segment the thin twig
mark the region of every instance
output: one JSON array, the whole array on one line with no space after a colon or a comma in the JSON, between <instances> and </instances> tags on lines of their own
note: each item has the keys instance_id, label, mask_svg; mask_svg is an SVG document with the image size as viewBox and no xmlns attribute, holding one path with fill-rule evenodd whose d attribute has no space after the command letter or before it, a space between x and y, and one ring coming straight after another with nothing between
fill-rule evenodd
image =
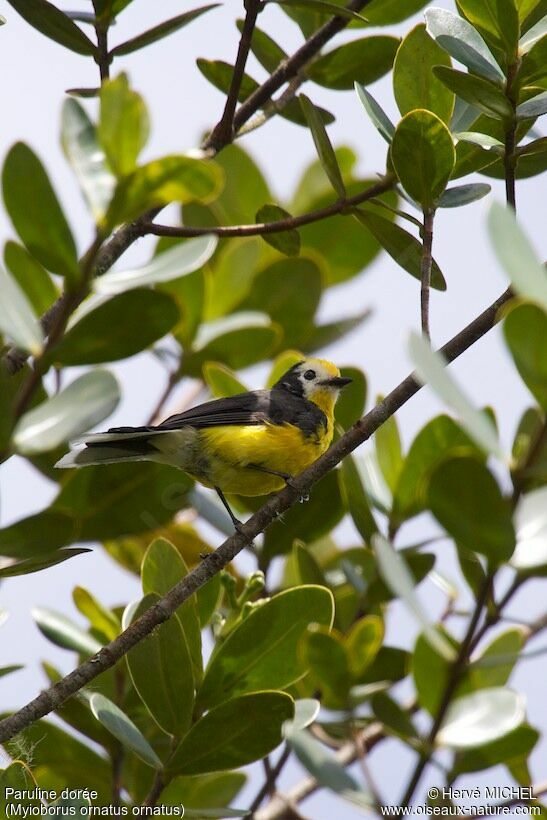
<instances>
[{"instance_id":1,"label":"thin twig","mask_svg":"<svg viewBox=\"0 0 547 820\"><path fill-rule=\"evenodd\" d=\"M142 804L143 807L154 807L165 785L164 780L164 775L163 770L158 770L156 774L150 791L144 800Z\"/></svg>"},{"instance_id":2,"label":"thin twig","mask_svg":"<svg viewBox=\"0 0 547 820\"><path fill-rule=\"evenodd\" d=\"M249 807L249 811L252 817L267 796L274 794L277 780L281 772L289 758L291 753L291 748L286 744L275 766L270 765L267 773L265 782L260 789Z\"/></svg>"},{"instance_id":3,"label":"thin twig","mask_svg":"<svg viewBox=\"0 0 547 820\"><path fill-rule=\"evenodd\" d=\"M386 175L380 181L354 196L341 198L322 208L297 216L292 216L270 222L244 225L226 226L173 226L161 225L151 222L141 224L142 235L148 234L171 237L194 237L209 234L213 234L222 238L255 236L282 232L296 229L302 226L333 216L373 198L391 189L394 183L394 178L390 175Z\"/></svg>"},{"instance_id":4,"label":"thin twig","mask_svg":"<svg viewBox=\"0 0 547 820\"><path fill-rule=\"evenodd\" d=\"M421 389L421 384L413 372L332 445L329 450L281 491L274 495L240 527L239 531L227 539L213 552L209 554L180 582L114 640L63 678L41 693L18 711L0 722L0 743L10 738L41 717L53 711L98 675L113 666L134 646L145 638L156 627L168 619L181 604L232 561L237 554L279 516L310 491L312 485L338 464L341 460L369 438L380 426ZM448 342L441 351L448 363L452 362L492 328L497 321L500 308L513 297L509 288L500 297Z\"/></svg>"},{"instance_id":5,"label":"thin twig","mask_svg":"<svg viewBox=\"0 0 547 820\"><path fill-rule=\"evenodd\" d=\"M430 291L432 264L432 250L433 236L434 210L428 209L423 212L424 219L423 228L423 240L421 262L421 327L423 336L430 340L431 336L430 329L430 316L429 312L430 298Z\"/></svg>"},{"instance_id":6,"label":"thin twig","mask_svg":"<svg viewBox=\"0 0 547 820\"><path fill-rule=\"evenodd\" d=\"M109 79L109 74L111 59L108 49L108 29L102 24L94 26L97 38L97 51L94 58L99 68L101 83Z\"/></svg>"},{"instance_id":7,"label":"thin twig","mask_svg":"<svg viewBox=\"0 0 547 820\"><path fill-rule=\"evenodd\" d=\"M427 749L420 755L401 803L404 806L409 806L417 786L428 763L432 753L437 735L445 718L446 713L466 666L470 652L474 635L491 587L492 575L488 574L477 597L475 607L465 635L460 645L459 650L450 670L439 705L436 711L435 717L426 742Z\"/></svg>"},{"instance_id":8,"label":"thin twig","mask_svg":"<svg viewBox=\"0 0 547 820\"><path fill-rule=\"evenodd\" d=\"M516 128L517 124L516 113L517 98L515 92L515 88L519 65L515 63L508 67L505 95L513 110L513 115L507 124L505 133L504 168L506 196L507 203L516 211L516 202L515 175L517 162L516 147Z\"/></svg>"},{"instance_id":9,"label":"thin twig","mask_svg":"<svg viewBox=\"0 0 547 820\"><path fill-rule=\"evenodd\" d=\"M234 116L252 40L253 33L258 15L262 8L262 0L244 0L246 14L239 43L237 56L222 117L213 130L208 138L208 147L216 151L233 141L234 135Z\"/></svg>"}]
</instances>

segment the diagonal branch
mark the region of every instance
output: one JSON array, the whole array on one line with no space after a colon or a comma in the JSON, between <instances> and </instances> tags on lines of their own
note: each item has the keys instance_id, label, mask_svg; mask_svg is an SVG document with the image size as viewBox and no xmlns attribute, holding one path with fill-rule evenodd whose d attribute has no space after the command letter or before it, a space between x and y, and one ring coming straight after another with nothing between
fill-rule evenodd
<instances>
[{"instance_id":1,"label":"diagonal branch","mask_svg":"<svg viewBox=\"0 0 547 820\"><path fill-rule=\"evenodd\" d=\"M356 206L377 196L393 187L395 181L394 177L388 174L377 183L363 191L351 197L343 197L325 207L303 214L269 222L244 225L222 226L170 226L147 222L142 223L142 233L160 236L177 237L194 237L203 235L212 234L222 238L255 236L281 232L296 229L302 226L339 214L345 210Z\"/></svg>"},{"instance_id":2,"label":"diagonal branch","mask_svg":"<svg viewBox=\"0 0 547 820\"><path fill-rule=\"evenodd\" d=\"M322 456L281 491L273 496L241 526L241 530L230 537L195 568L188 575L117 638L18 711L0 722L0 743L7 740L38 719L53 711L106 669L111 668L132 648L172 615L180 605L222 569L275 519L309 491L316 482L365 441L422 387L414 374L410 374L365 416L360 419ZM499 309L513 297L509 288L502 295L444 346L441 351L448 362L452 362L492 328L497 321Z\"/></svg>"}]
</instances>

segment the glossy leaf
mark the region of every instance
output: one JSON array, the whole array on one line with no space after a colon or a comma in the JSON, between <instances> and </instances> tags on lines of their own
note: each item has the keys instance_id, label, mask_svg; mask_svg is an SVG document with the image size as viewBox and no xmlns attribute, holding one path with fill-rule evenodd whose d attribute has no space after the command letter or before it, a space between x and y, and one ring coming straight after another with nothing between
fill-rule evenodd
<instances>
[{"instance_id":1,"label":"glossy leaf","mask_svg":"<svg viewBox=\"0 0 547 820\"><path fill-rule=\"evenodd\" d=\"M428 384L442 400L458 413L462 425L468 434L485 452L490 453L506 462L506 457L500 445L495 428L490 418L483 412L474 407L467 397L452 378L447 369L446 364L441 354L433 351L428 342L413 332L410 337L409 346L410 357L416 369L416 374L422 383Z\"/></svg>"},{"instance_id":2,"label":"glossy leaf","mask_svg":"<svg viewBox=\"0 0 547 820\"><path fill-rule=\"evenodd\" d=\"M326 0L268 0L268 2L274 2L282 6L292 6L315 12L322 15L337 16L354 20L364 23L368 22L367 19L355 11L342 5Z\"/></svg>"},{"instance_id":3,"label":"glossy leaf","mask_svg":"<svg viewBox=\"0 0 547 820\"><path fill-rule=\"evenodd\" d=\"M153 749L137 727L120 708L102 694L94 693L90 699L90 706L94 715L101 724L118 739L123 746L135 754L142 761L155 769L162 769L162 763Z\"/></svg>"},{"instance_id":4,"label":"glossy leaf","mask_svg":"<svg viewBox=\"0 0 547 820\"><path fill-rule=\"evenodd\" d=\"M103 646L94 638L63 615L45 608L35 607L32 611L32 615L38 627L44 636L57 646L77 652L86 656L95 655Z\"/></svg>"},{"instance_id":5,"label":"glossy leaf","mask_svg":"<svg viewBox=\"0 0 547 820\"><path fill-rule=\"evenodd\" d=\"M344 709L347 705L349 690L352 683L352 676L349 663L349 654L340 636L335 632L331 632L329 628L313 625L302 637L300 652L302 659L302 668L306 670L313 684L313 690L321 691L321 700L328 709Z\"/></svg>"},{"instance_id":6,"label":"glossy leaf","mask_svg":"<svg viewBox=\"0 0 547 820\"><path fill-rule=\"evenodd\" d=\"M355 82L355 89L360 100L366 112L374 125L386 142L390 144L395 131L395 127L389 118L385 113L381 107L363 85Z\"/></svg>"},{"instance_id":7,"label":"glossy leaf","mask_svg":"<svg viewBox=\"0 0 547 820\"><path fill-rule=\"evenodd\" d=\"M421 280L421 265L422 245L417 239L401 227L376 213L371 210L360 208L354 210L354 215L373 235L391 257L405 270L417 279ZM432 287L438 290L446 290L446 283L443 275L437 263L433 260L431 283Z\"/></svg>"},{"instance_id":8,"label":"glossy leaf","mask_svg":"<svg viewBox=\"0 0 547 820\"><path fill-rule=\"evenodd\" d=\"M510 350L516 366L521 377L542 408L547 411L547 352L545 342L547 338L547 316L544 310L533 304L518 304L510 310L504 321L503 329L506 342Z\"/></svg>"},{"instance_id":9,"label":"glossy leaf","mask_svg":"<svg viewBox=\"0 0 547 820\"><path fill-rule=\"evenodd\" d=\"M545 31L543 30L542 36L529 45L529 49L525 44L524 48L525 52L522 58L521 67L519 71L519 81L523 84L530 84L541 80L547 72L546 66L547 44L547 37L545 37ZM523 46L519 44L519 49L523 52ZM546 20L544 16L542 23Z\"/></svg>"},{"instance_id":10,"label":"glossy leaf","mask_svg":"<svg viewBox=\"0 0 547 820\"><path fill-rule=\"evenodd\" d=\"M510 279L515 290L523 296L547 310L547 276L544 265L540 262L527 236L517 222L513 211L495 202L491 207L488 218L488 229L495 254Z\"/></svg>"},{"instance_id":11,"label":"glossy leaf","mask_svg":"<svg viewBox=\"0 0 547 820\"><path fill-rule=\"evenodd\" d=\"M42 558L29 558L11 563L6 563L0 570L0 578L12 577L34 573L58 564L78 555L90 552L92 550L81 548L83 549L63 549L50 552Z\"/></svg>"},{"instance_id":12,"label":"glossy leaf","mask_svg":"<svg viewBox=\"0 0 547 820\"><path fill-rule=\"evenodd\" d=\"M314 105L305 95L300 95L300 103L309 125L316 149L324 169L334 189L340 198L345 197L345 187L337 161L331 143L321 119Z\"/></svg>"},{"instance_id":13,"label":"glossy leaf","mask_svg":"<svg viewBox=\"0 0 547 820\"><path fill-rule=\"evenodd\" d=\"M547 487L541 487L521 496L515 511L515 523L517 543L516 548L511 560L512 567L524 572L547 565Z\"/></svg>"},{"instance_id":14,"label":"glossy leaf","mask_svg":"<svg viewBox=\"0 0 547 820\"><path fill-rule=\"evenodd\" d=\"M73 601L78 610L89 620L92 627L105 636L106 641L115 639L121 630L119 621L112 611L103 606L90 592L81 586L76 586L73 591Z\"/></svg>"},{"instance_id":15,"label":"glossy leaf","mask_svg":"<svg viewBox=\"0 0 547 820\"><path fill-rule=\"evenodd\" d=\"M219 5L215 3L197 8L169 19L153 27L145 32L122 43L114 47L109 53L113 56L120 56L135 52L179 30L203 14Z\"/></svg>"},{"instance_id":16,"label":"glossy leaf","mask_svg":"<svg viewBox=\"0 0 547 820\"><path fill-rule=\"evenodd\" d=\"M24 414L16 426L14 433L14 442L18 451L25 454L32 454L50 450L84 432L109 416L117 405L120 397L119 385L114 376L107 371L96 370L79 377L58 394Z\"/></svg>"},{"instance_id":17,"label":"glossy leaf","mask_svg":"<svg viewBox=\"0 0 547 820\"><path fill-rule=\"evenodd\" d=\"M461 773L474 772L490 768L502 763L510 769L520 758L528 759L539 739L539 733L530 726L523 724L501 737L489 742L473 748L459 751L455 762L453 771L457 774Z\"/></svg>"},{"instance_id":18,"label":"glossy leaf","mask_svg":"<svg viewBox=\"0 0 547 820\"><path fill-rule=\"evenodd\" d=\"M214 262L206 272L206 300L204 318L208 320L213 320L230 313L240 305L251 289L258 270L262 252L261 240L257 237L238 238L222 243Z\"/></svg>"},{"instance_id":19,"label":"glossy leaf","mask_svg":"<svg viewBox=\"0 0 547 820\"><path fill-rule=\"evenodd\" d=\"M399 43L398 38L382 35L378 35L352 41L343 45L320 57L310 65L307 71L309 78L320 85L331 89L342 90L350 90L356 82L365 86L374 82L384 75L391 69Z\"/></svg>"},{"instance_id":20,"label":"glossy leaf","mask_svg":"<svg viewBox=\"0 0 547 820\"><path fill-rule=\"evenodd\" d=\"M497 686L502 686L506 684L517 662L525 640L525 632L523 628L513 627L496 636L478 655L474 656L467 672L461 688L463 693L473 690Z\"/></svg>"},{"instance_id":21,"label":"glossy leaf","mask_svg":"<svg viewBox=\"0 0 547 820\"><path fill-rule=\"evenodd\" d=\"M460 207L481 199L488 195L491 190L491 186L484 183L474 183L454 187L446 189L439 201L439 207L446 208Z\"/></svg>"},{"instance_id":22,"label":"glossy leaf","mask_svg":"<svg viewBox=\"0 0 547 820\"><path fill-rule=\"evenodd\" d=\"M297 644L310 623L316 623L331 627L333 615L333 602L331 593L325 588L317 586L303 586L281 592L252 612L235 628L220 646L207 667L203 683L198 695L199 706L206 708L234 696L259 691L267 686L281 689L286 687L303 675L305 671L296 655Z\"/></svg>"},{"instance_id":23,"label":"glossy leaf","mask_svg":"<svg viewBox=\"0 0 547 820\"><path fill-rule=\"evenodd\" d=\"M111 294L120 293L135 288L147 286L180 278L200 268L208 261L215 251L218 240L214 235L206 235L176 245L172 248L163 252L142 267L109 273L95 279L94 287L97 293Z\"/></svg>"},{"instance_id":24,"label":"glossy leaf","mask_svg":"<svg viewBox=\"0 0 547 820\"><path fill-rule=\"evenodd\" d=\"M429 642L441 655L449 660L453 659L454 655L453 649L444 637L432 623L417 597L415 591L415 582L406 564L400 555L385 538L378 534L373 536L372 543L379 565L379 570L384 580L396 596L402 599L410 611L423 628L424 634Z\"/></svg>"},{"instance_id":25,"label":"glossy leaf","mask_svg":"<svg viewBox=\"0 0 547 820\"><path fill-rule=\"evenodd\" d=\"M80 104L75 99L68 99L63 103L61 139L63 150L74 171L94 219L98 223L104 216L115 189L115 178L107 166L105 153L99 145L95 127Z\"/></svg>"},{"instance_id":26,"label":"glossy leaf","mask_svg":"<svg viewBox=\"0 0 547 820\"><path fill-rule=\"evenodd\" d=\"M52 279L48 273L43 267L24 247L13 241L9 240L4 246L4 260L6 267L24 292L34 311L38 315L43 314L57 298L58 292ZM4 293L8 292L3 288Z\"/></svg>"},{"instance_id":27,"label":"glossy leaf","mask_svg":"<svg viewBox=\"0 0 547 820\"><path fill-rule=\"evenodd\" d=\"M433 715L437 714L450 671L450 661L427 640L426 634L422 633L417 638L412 656L412 672L413 680L420 706ZM445 640L449 640L448 636L444 635Z\"/></svg>"},{"instance_id":28,"label":"glossy leaf","mask_svg":"<svg viewBox=\"0 0 547 820\"><path fill-rule=\"evenodd\" d=\"M426 11L425 15L428 33L437 41L440 46L459 62L464 64L469 70L500 85L504 80L504 75L490 50L481 36L468 21L452 12L439 8L431 8Z\"/></svg>"},{"instance_id":29,"label":"glossy leaf","mask_svg":"<svg viewBox=\"0 0 547 820\"><path fill-rule=\"evenodd\" d=\"M402 446L398 426L395 417L391 415L378 429L375 435L375 447L377 459L384 478L389 488L393 492L397 484L398 480L403 464L403 460Z\"/></svg>"},{"instance_id":30,"label":"glossy leaf","mask_svg":"<svg viewBox=\"0 0 547 820\"><path fill-rule=\"evenodd\" d=\"M347 456L342 463L340 474L345 501L357 530L365 542L369 542L372 535L378 531L377 525L371 510L364 483L358 467L358 463L351 456Z\"/></svg>"},{"instance_id":31,"label":"glossy leaf","mask_svg":"<svg viewBox=\"0 0 547 820\"><path fill-rule=\"evenodd\" d=\"M313 723L319 713L321 704L318 700L311 698L304 698L295 701L295 707L294 718L283 726L283 732L284 736L290 735L291 733L305 729Z\"/></svg>"},{"instance_id":32,"label":"glossy leaf","mask_svg":"<svg viewBox=\"0 0 547 820\"><path fill-rule=\"evenodd\" d=\"M425 24L420 23L406 35L398 49L393 67L393 85L395 97L400 113L404 115L415 109L426 109L434 113L446 123L450 122L454 106L454 96L433 74L433 66L450 66L451 62L445 51L426 33Z\"/></svg>"},{"instance_id":33,"label":"glossy leaf","mask_svg":"<svg viewBox=\"0 0 547 820\"><path fill-rule=\"evenodd\" d=\"M484 31L486 36L493 38L503 49L509 60L513 59L516 55L516 51L519 35L519 17L516 3L512 0L458 0L458 4L468 21L479 30Z\"/></svg>"},{"instance_id":34,"label":"glossy leaf","mask_svg":"<svg viewBox=\"0 0 547 820\"><path fill-rule=\"evenodd\" d=\"M518 105L516 110L517 118L522 119L539 117L546 113L547 113L547 91L536 95L536 96Z\"/></svg>"},{"instance_id":35,"label":"glossy leaf","mask_svg":"<svg viewBox=\"0 0 547 820\"><path fill-rule=\"evenodd\" d=\"M184 631L176 613L157 628L142 641L131 649L126 656L126 660L133 684L139 696L157 723L164 731L177 737L183 736L191 723L194 704L194 679L192 669L192 661ZM159 595L149 594L144 597L133 614L132 621L144 614L151 606L160 600Z\"/></svg>"},{"instance_id":36,"label":"glossy leaf","mask_svg":"<svg viewBox=\"0 0 547 820\"><path fill-rule=\"evenodd\" d=\"M194 342L194 352L185 359L184 368L188 375L199 375L204 362L212 360L220 361L236 371L263 359L276 348L281 335L279 327L271 323L269 317L262 313L252 312L238 312L224 318L202 324Z\"/></svg>"},{"instance_id":37,"label":"glossy leaf","mask_svg":"<svg viewBox=\"0 0 547 820\"><path fill-rule=\"evenodd\" d=\"M225 366L215 362L206 362L203 367L203 376L206 383L215 398L225 397L239 394L247 391L248 389L237 377L231 369Z\"/></svg>"},{"instance_id":38,"label":"glossy leaf","mask_svg":"<svg viewBox=\"0 0 547 820\"><path fill-rule=\"evenodd\" d=\"M2 293L2 299L0 303L0 330L4 333L19 347L37 355L43 350L44 336L39 322L27 297L16 279L0 267L0 289Z\"/></svg>"},{"instance_id":39,"label":"glossy leaf","mask_svg":"<svg viewBox=\"0 0 547 820\"><path fill-rule=\"evenodd\" d=\"M346 637L344 643L348 653L350 670L355 679L360 679L375 659L382 645L384 637L384 626L380 617L373 615L369 615L359 619L353 624Z\"/></svg>"},{"instance_id":40,"label":"glossy leaf","mask_svg":"<svg viewBox=\"0 0 547 820\"><path fill-rule=\"evenodd\" d=\"M432 474L429 486L428 495L430 509L441 524L456 541L468 549L484 554L489 560L495 563L509 559L515 547L515 535L508 503L504 498L494 478L485 466L473 457L455 457L440 464Z\"/></svg>"},{"instance_id":41,"label":"glossy leaf","mask_svg":"<svg viewBox=\"0 0 547 820\"><path fill-rule=\"evenodd\" d=\"M169 771L180 774L195 774L237 768L264 757L281 743L283 724L294 717L294 702L289 696L281 692L264 691L232 698L213 708L196 722L174 752L167 765Z\"/></svg>"},{"instance_id":42,"label":"glossy leaf","mask_svg":"<svg viewBox=\"0 0 547 820\"><path fill-rule=\"evenodd\" d=\"M454 749L465 749L472 748L497 740L518 727L525 719L525 704L523 696L509 689L495 687L481 690L454 700L449 707L437 737L438 744Z\"/></svg>"},{"instance_id":43,"label":"glossy leaf","mask_svg":"<svg viewBox=\"0 0 547 820\"><path fill-rule=\"evenodd\" d=\"M499 140L487 134L483 134L479 132L460 132L455 135L459 140L477 145L486 151L491 151L497 154L502 155L504 151L504 144Z\"/></svg>"},{"instance_id":44,"label":"glossy leaf","mask_svg":"<svg viewBox=\"0 0 547 820\"><path fill-rule=\"evenodd\" d=\"M65 13L46 0L9 0L10 5L32 26L42 34L69 49L79 54L93 56L96 51L96 46Z\"/></svg>"},{"instance_id":45,"label":"glossy leaf","mask_svg":"<svg viewBox=\"0 0 547 820\"><path fill-rule=\"evenodd\" d=\"M100 116L97 134L111 169L118 177L122 177L134 171L139 153L147 142L149 131L148 115L143 99L129 87L127 76L123 73L114 79L103 82L100 93Z\"/></svg>"},{"instance_id":46,"label":"glossy leaf","mask_svg":"<svg viewBox=\"0 0 547 820\"><path fill-rule=\"evenodd\" d=\"M298 256L300 249L300 235L296 229L292 229L276 233L264 234L262 238L269 244L287 256ZM256 213L256 223L266 223L291 218L291 213L276 205L265 205Z\"/></svg>"},{"instance_id":47,"label":"glossy leaf","mask_svg":"<svg viewBox=\"0 0 547 820\"><path fill-rule=\"evenodd\" d=\"M4 163L2 178L4 198L6 208L17 232L32 255L49 270L64 276L72 283L78 278L79 270L75 244L70 229L46 172L36 154L24 143L18 142L10 149Z\"/></svg>"},{"instance_id":48,"label":"glossy leaf","mask_svg":"<svg viewBox=\"0 0 547 820\"><path fill-rule=\"evenodd\" d=\"M398 176L407 193L425 209L433 208L445 189L455 162L455 152L450 132L444 124L436 115L424 110L417 110L406 114L396 128L391 147L391 157Z\"/></svg>"},{"instance_id":49,"label":"glossy leaf","mask_svg":"<svg viewBox=\"0 0 547 820\"><path fill-rule=\"evenodd\" d=\"M512 106L500 88L489 80L443 66L436 66L433 70L434 74L442 83L459 97L487 115L508 120L513 116Z\"/></svg>"},{"instance_id":50,"label":"glossy leaf","mask_svg":"<svg viewBox=\"0 0 547 820\"><path fill-rule=\"evenodd\" d=\"M131 220L139 216L148 209L165 205L175 202L186 203L194 200L207 202L216 197L222 187L223 179L218 164L186 156L167 156L141 166L119 183L105 218L107 225L113 227L122 222Z\"/></svg>"},{"instance_id":51,"label":"glossy leaf","mask_svg":"<svg viewBox=\"0 0 547 820\"><path fill-rule=\"evenodd\" d=\"M49 558L54 550L72 542L73 522L67 514L53 511L40 514L32 515L26 518L21 519L5 527L0 530L0 555L18 559Z\"/></svg>"},{"instance_id":52,"label":"glossy leaf","mask_svg":"<svg viewBox=\"0 0 547 820\"><path fill-rule=\"evenodd\" d=\"M410 17L421 9L426 4L425 0L371 0L366 7L366 16L371 25L375 25L382 26L400 22Z\"/></svg>"}]
</instances>

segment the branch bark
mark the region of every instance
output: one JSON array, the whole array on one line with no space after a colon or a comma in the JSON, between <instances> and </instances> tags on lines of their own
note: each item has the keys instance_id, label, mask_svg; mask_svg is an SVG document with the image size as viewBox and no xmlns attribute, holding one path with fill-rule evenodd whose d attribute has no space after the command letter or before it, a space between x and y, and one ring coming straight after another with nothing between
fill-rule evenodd
<instances>
[{"instance_id":1,"label":"branch bark","mask_svg":"<svg viewBox=\"0 0 547 820\"><path fill-rule=\"evenodd\" d=\"M7 740L38 719L53 711L102 672L113 666L134 646L146 637L156 627L168 619L181 604L223 568L279 515L308 493L313 484L338 464L341 460L369 438L374 432L422 387L414 374L410 374L364 417L360 419L319 459L302 473L288 486L272 497L233 535L207 557L155 605L112 642L18 711L0 722L0 743ZM452 362L493 327L497 320L499 309L513 297L509 288L466 327L444 345L441 351L448 362Z\"/></svg>"}]
</instances>

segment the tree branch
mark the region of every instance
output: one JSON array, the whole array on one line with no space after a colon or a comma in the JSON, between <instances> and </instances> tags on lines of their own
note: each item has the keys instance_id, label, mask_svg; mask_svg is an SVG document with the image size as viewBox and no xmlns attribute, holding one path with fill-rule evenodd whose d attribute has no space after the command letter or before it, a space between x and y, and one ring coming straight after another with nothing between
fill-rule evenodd
<instances>
[{"instance_id":1,"label":"tree branch","mask_svg":"<svg viewBox=\"0 0 547 820\"><path fill-rule=\"evenodd\" d=\"M210 554L180 582L117 638L15 713L0 722L0 743L7 740L38 719L58 708L61 704L105 670L112 667L134 646L146 637L152 630L170 617L180 605L222 569L275 519L309 491L313 484L336 466L341 460L369 438L375 431L417 392L422 388L414 374L410 374L364 417L360 419L322 456L281 491L273 496L242 525L241 529ZM513 297L510 288L444 346L441 351L448 362L453 361L493 327L497 320L499 309Z\"/></svg>"},{"instance_id":2,"label":"tree branch","mask_svg":"<svg viewBox=\"0 0 547 820\"><path fill-rule=\"evenodd\" d=\"M254 236L281 232L294 229L330 217L373 198L393 187L394 177L388 174L377 183L356 195L339 199L327 206L298 216L293 216L271 222L230 226L174 226L160 225L152 222L142 223L142 233L160 236L177 237L194 237L209 234L214 234L222 238Z\"/></svg>"},{"instance_id":3,"label":"tree branch","mask_svg":"<svg viewBox=\"0 0 547 820\"><path fill-rule=\"evenodd\" d=\"M430 340L431 336L430 331L430 320L429 313L432 260L433 227L434 221L434 211L430 209L424 210L423 237L423 241L421 263L421 327L423 336Z\"/></svg>"},{"instance_id":4,"label":"tree branch","mask_svg":"<svg viewBox=\"0 0 547 820\"><path fill-rule=\"evenodd\" d=\"M240 39L237 56L223 113L221 119L214 128L207 139L207 147L217 152L234 140L234 117L239 94L247 60L250 51L253 33L258 15L262 8L262 0L244 0L246 14Z\"/></svg>"},{"instance_id":5,"label":"tree branch","mask_svg":"<svg viewBox=\"0 0 547 820\"><path fill-rule=\"evenodd\" d=\"M292 750L287 742L276 764L267 771L266 780L260 789L249 807L249 812L253 815L267 796L275 793L276 782L281 772L289 758Z\"/></svg>"}]
</instances>

